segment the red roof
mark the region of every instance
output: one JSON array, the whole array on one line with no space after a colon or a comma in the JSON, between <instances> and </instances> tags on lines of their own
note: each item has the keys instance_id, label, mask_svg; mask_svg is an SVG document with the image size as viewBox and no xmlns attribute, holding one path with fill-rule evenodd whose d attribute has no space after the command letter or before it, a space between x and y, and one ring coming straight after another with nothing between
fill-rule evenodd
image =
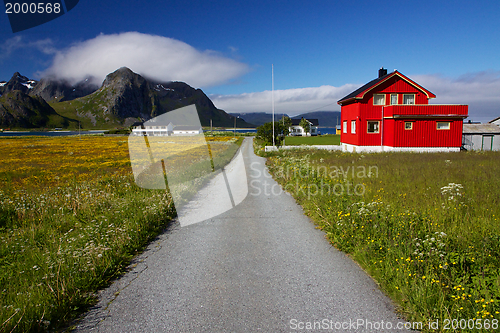
<instances>
[{"instance_id":1,"label":"red roof","mask_svg":"<svg viewBox=\"0 0 500 333\"><path fill-rule=\"evenodd\" d=\"M384 75L378 78L371 81L354 91L337 102L340 105L349 101L357 99L363 99L366 94L381 84L394 77L395 76L399 77L427 95L427 98L435 98L436 95L402 74L396 70L394 72Z\"/></svg>"}]
</instances>

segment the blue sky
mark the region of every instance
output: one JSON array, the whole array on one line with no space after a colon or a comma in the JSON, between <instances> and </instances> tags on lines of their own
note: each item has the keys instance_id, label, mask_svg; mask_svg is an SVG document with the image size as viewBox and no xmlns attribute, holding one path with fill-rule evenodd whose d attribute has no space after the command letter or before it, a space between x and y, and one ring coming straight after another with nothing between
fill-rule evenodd
<instances>
[{"instance_id":1,"label":"blue sky","mask_svg":"<svg viewBox=\"0 0 500 333\"><path fill-rule=\"evenodd\" d=\"M472 120L488 121L500 115L500 5L498 1L314 1L139 1L125 0L118 2L81 0L74 9L54 21L19 33L12 33L6 13L0 13L0 80L9 80L14 71L35 79L50 74L75 80L92 74L99 83L108 72L125 65L141 74L163 80L179 80L203 89L219 107L229 112L271 111L271 64L274 64L276 111L292 114L315 110L341 110L336 101L353 90L376 77L378 68L397 69L438 95L433 103L468 104Z\"/></svg>"}]
</instances>

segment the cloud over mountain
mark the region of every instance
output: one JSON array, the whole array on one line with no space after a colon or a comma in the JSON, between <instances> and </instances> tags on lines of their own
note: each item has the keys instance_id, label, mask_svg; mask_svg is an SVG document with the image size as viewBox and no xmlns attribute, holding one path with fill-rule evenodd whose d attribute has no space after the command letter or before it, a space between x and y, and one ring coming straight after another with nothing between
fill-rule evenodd
<instances>
[{"instance_id":1,"label":"cloud over mountain","mask_svg":"<svg viewBox=\"0 0 500 333\"><path fill-rule=\"evenodd\" d=\"M107 35L102 34L92 39L77 43L67 49L57 52L50 67L45 71L40 76L54 76L74 83L89 77L93 79L94 83L100 85L107 74L121 67L126 67L146 77L160 81L183 81L195 87L207 87L225 83L246 73L249 67L245 64L220 55L210 50L200 51L185 43L171 38L133 32Z\"/></svg>"},{"instance_id":2,"label":"cloud over mountain","mask_svg":"<svg viewBox=\"0 0 500 333\"><path fill-rule=\"evenodd\" d=\"M359 85L353 84L347 84L340 87L328 86L301 88L281 90L275 90L275 113L286 113L292 116L302 113L319 110L340 110L340 106L337 105L337 101L352 91L359 87ZM230 113L259 112L272 112L272 91L264 91L234 95L211 95L210 97L216 106Z\"/></svg>"},{"instance_id":3,"label":"cloud over mountain","mask_svg":"<svg viewBox=\"0 0 500 333\"><path fill-rule=\"evenodd\" d=\"M413 75L409 78L436 94L437 98L429 101L433 104L464 104L469 105L469 119L476 121L486 122L500 115L500 71L484 71L461 75L457 78L451 78L436 74L424 75ZM275 113L287 113L293 116L305 112L324 110L340 110L337 101L361 86L362 84L345 84L340 87L328 86L281 90L275 90ZM271 91L264 91L234 95L214 95L210 96L216 106L231 113L258 112L271 112L272 106Z\"/></svg>"},{"instance_id":4,"label":"cloud over mountain","mask_svg":"<svg viewBox=\"0 0 500 333\"><path fill-rule=\"evenodd\" d=\"M428 75L417 75L410 77L429 90L436 94L436 99L431 100L430 103L435 104L465 104L469 105L469 119L476 121L486 122L500 116L500 71L482 71L480 72L468 73L455 78L446 77L438 74Z\"/></svg>"}]
</instances>

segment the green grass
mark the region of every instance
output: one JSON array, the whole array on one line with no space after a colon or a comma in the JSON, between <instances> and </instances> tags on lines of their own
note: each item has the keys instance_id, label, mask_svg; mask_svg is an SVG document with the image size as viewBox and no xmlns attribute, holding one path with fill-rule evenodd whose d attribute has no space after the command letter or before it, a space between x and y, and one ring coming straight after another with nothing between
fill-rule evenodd
<instances>
[{"instance_id":1,"label":"green grass","mask_svg":"<svg viewBox=\"0 0 500 333\"><path fill-rule=\"evenodd\" d=\"M323 135L319 136L312 136L308 137L294 136L289 137L288 135L285 139L285 145L289 146L302 145L340 145L340 135Z\"/></svg>"},{"instance_id":2,"label":"green grass","mask_svg":"<svg viewBox=\"0 0 500 333\"><path fill-rule=\"evenodd\" d=\"M0 140L0 151L3 155L0 165L0 265L0 332L43 332L56 329L67 323L96 302L98 290L123 273L130 260L164 229L176 214L170 193L164 190L146 190L137 186L131 173L127 142L119 137L87 137L82 140L72 137L47 138L28 137ZM215 167L226 164L244 139L238 138L224 150L225 145L218 145L214 161ZM197 165L187 168L186 160L179 160L185 172L193 171ZM185 191L192 193L199 182L193 180ZM186 155L187 160L192 162L194 156Z\"/></svg>"},{"instance_id":3,"label":"green grass","mask_svg":"<svg viewBox=\"0 0 500 333\"><path fill-rule=\"evenodd\" d=\"M71 120L67 128L74 129L78 129L78 121L82 129L112 129L123 126L118 118L111 114L105 114L103 111L104 106L94 99L90 100L85 100L78 99L74 100L61 102L52 102L48 104L56 111L56 113L65 118Z\"/></svg>"},{"instance_id":4,"label":"green grass","mask_svg":"<svg viewBox=\"0 0 500 333\"><path fill-rule=\"evenodd\" d=\"M166 191L149 191L138 188L129 177L100 177L96 181L76 183L41 191L18 190L10 193L0 192L0 247L1 331L36 332L59 326L96 301L95 291L105 286L122 272L127 262L166 226L175 213L172 202Z\"/></svg>"},{"instance_id":5,"label":"green grass","mask_svg":"<svg viewBox=\"0 0 500 333\"><path fill-rule=\"evenodd\" d=\"M356 154L319 151L285 151L268 155L268 165L275 178L296 198L334 246L350 255L375 278L381 286L399 305L408 320L424 322L459 319L489 321L490 327L500 319L500 177L500 152L434 153L430 154L402 153ZM424 327L424 331L434 331Z\"/></svg>"}]
</instances>

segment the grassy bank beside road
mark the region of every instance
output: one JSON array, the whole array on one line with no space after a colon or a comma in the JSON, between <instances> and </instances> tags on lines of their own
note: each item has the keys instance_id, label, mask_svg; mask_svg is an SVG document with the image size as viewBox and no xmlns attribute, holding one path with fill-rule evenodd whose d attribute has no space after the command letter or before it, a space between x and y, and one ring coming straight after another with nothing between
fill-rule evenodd
<instances>
[{"instance_id":1,"label":"grassy bank beside road","mask_svg":"<svg viewBox=\"0 0 500 333\"><path fill-rule=\"evenodd\" d=\"M0 248L0 332L44 332L64 324L96 300L96 291L105 286L114 278L121 274L131 258L166 227L176 213L170 195L164 190L145 190L135 185L130 163L127 137L85 136L81 138L75 137L32 137L0 138ZM234 154L235 145L223 144L235 141L232 137L211 137L211 151L219 164L230 160ZM185 156L181 151L178 155L179 169L184 172L197 156Z\"/></svg>"},{"instance_id":2,"label":"grassy bank beside road","mask_svg":"<svg viewBox=\"0 0 500 333\"><path fill-rule=\"evenodd\" d=\"M439 320L441 331L445 322L454 323L448 331L473 331L480 327L491 331L499 325L500 311L500 185L500 152L435 153L431 154L397 153L360 154L319 151L283 151L268 155L268 166L275 179L303 206L306 212L325 233L328 240L337 248L349 254L376 279L381 286L398 304L409 320L425 322ZM424 326L424 331L436 331L428 329Z\"/></svg>"},{"instance_id":3,"label":"grassy bank beside road","mask_svg":"<svg viewBox=\"0 0 500 333\"><path fill-rule=\"evenodd\" d=\"M340 135L336 135L330 134L332 135L310 136L306 137L298 136L287 136L285 139L285 145L289 146L302 145L340 145Z\"/></svg>"}]
</instances>

